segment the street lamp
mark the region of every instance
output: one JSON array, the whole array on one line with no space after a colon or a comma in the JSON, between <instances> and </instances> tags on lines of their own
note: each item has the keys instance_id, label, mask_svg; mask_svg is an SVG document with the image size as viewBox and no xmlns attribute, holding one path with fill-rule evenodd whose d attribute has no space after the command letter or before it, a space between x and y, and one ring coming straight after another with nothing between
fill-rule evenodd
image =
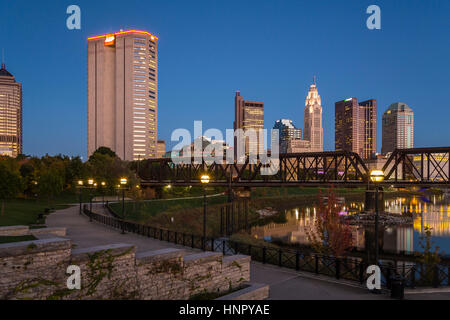
<instances>
[{"instance_id":1,"label":"street lamp","mask_svg":"<svg viewBox=\"0 0 450 320\"><path fill-rule=\"evenodd\" d=\"M89 187L92 191L95 182L94 181L93 179L89 179L88 182ZM92 212L92 192L90 192L90 212Z\"/></svg>"},{"instance_id":2,"label":"street lamp","mask_svg":"<svg viewBox=\"0 0 450 320\"><path fill-rule=\"evenodd\" d=\"M105 192L106 182L102 181L104 182L101 182L102 200L102 206L105 207Z\"/></svg>"},{"instance_id":3,"label":"street lamp","mask_svg":"<svg viewBox=\"0 0 450 320\"><path fill-rule=\"evenodd\" d=\"M381 170L372 170L370 173L370 180L374 183L375 187L375 209L376 213L375 220L375 259L377 266L379 262L379 213L378 202L379 196L378 198L379 183L383 181L384 179L384 172Z\"/></svg>"},{"instance_id":4,"label":"street lamp","mask_svg":"<svg viewBox=\"0 0 450 320\"><path fill-rule=\"evenodd\" d=\"M89 194L90 204L90 212L89 216L90 218L90 222L92 222L92 200L93 196L92 191L95 185L96 185L94 179L88 179L88 183L89 187L88 187L90 190Z\"/></svg>"},{"instance_id":5,"label":"street lamp","mask_svg":"<svg viewBox=\"0 0 450 320\"><path fill-rule=\"evenodd\" d=\"M84 184L85 183L81 180L78 181L79 197L80 205L79 212L80 216L82 213L82 189Z\"/></svg>"},{"instance_id":6,"label":"street lamp","mask_svg":"<svg viewBox=\"0 0 450 320\"><path fill-rule=\"evenodd\" d=\"M129 181L125 178L123 178L120 180L120 184L119 187L121 187L122 191L122 228L122 234L125 234L124 226L125 214L125 189L128 182Z\"/></svg>"},{"instance_id":7,"label":"street lamp","mask_svg":"<svg viewBox=\"0 0 450 320\"><path fill-rule=\"evenodd\" d=\"M201 178L201 183L203 184L204 188L203 187L204 193L204 203L203 222L203 239L202 246L204 251L206 251L206 224L207 206L206 189L206 185L209 184L210 180L210 177L207 175L203 175Z\"/></svg>"}]
</instances>

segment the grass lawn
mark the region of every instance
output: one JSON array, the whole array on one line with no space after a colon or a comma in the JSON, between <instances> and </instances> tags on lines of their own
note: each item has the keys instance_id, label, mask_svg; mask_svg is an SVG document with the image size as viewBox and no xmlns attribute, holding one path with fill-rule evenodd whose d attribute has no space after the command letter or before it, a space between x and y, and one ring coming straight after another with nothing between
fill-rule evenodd
<instances>
[{"instance_id":1,"label":"grass lawn","mask_svg":"<svg viewBox=\"0 0 450 320\"><path fill-rule=\"evenodd\" d=\"M175 211L183 209L199 208L203 206L203 198L197 198L199 199L175 200L164 200L133 202L126 202L125 205L126 219L141 222L145 222L149 218L154 217L162 212ZM208 205L214 205L224 203L228 200L226 196L218 196L216 197L211 197L207 198ZM114 212L121 216L122 212L122 203L115 203L110 205Z\"/></svg>"},{"instance_id":2,"label":"grass lawn","mask_svg":"<svg viewBox=\"0 0 450 320\"><path fill-rule=\"evenodd\" d=\"M169 200L167 199L154 201L128 202L125 205L125 219L181 232L199 234L202 232L203 220L203 197L198 199L178 200ZM282 210L284 206L290 206L307 202L312 202L316 200L317 194L321 191L326 196L328 188L299 187L281 188L272 188L256 188L252 190L249 215L249 222L255 221L259 216L256 212L257 208L272 207ZM220 229L220 204L225 204L227 201L227 196L220 196L207 198L207 223L208 227L207 234L216 236ZM365 190L361 189L347 189L341 188L335 190L338 195L359 195ZM111 207L120 217L122 213L122 203L111 204Z\"/></svg>"},{"instance_id":3,"label":"grass lawn","mask_svg":"<svg viewBox=\"0 0 450 320\"><path fill-rule=\"evenodd\" d=\"M29 226L35 224L45 224L45 215L43 219L38 219L39 214L43 214L45 209L49 207L47 202L40 201L36 200L16 199L16 200L5 201L5 211L3 217L0 213L0 226L4 226L25 225ZM63 209L69 207L66 205L52 205L56 210ZM55 201L55 203L62 203L59 201Z\"/></svg>"},{"instance_id":4,"label":"grass lawn","mask_svg":"<svg viewBox=\"0 0 450 320\"><path fill-rule=\"evenodd\" d=\"M0 236L0 244L8 243L21 242L37 240L38 239L31 235L28 235L24 236Z\"/></svg>"}]
</instances>

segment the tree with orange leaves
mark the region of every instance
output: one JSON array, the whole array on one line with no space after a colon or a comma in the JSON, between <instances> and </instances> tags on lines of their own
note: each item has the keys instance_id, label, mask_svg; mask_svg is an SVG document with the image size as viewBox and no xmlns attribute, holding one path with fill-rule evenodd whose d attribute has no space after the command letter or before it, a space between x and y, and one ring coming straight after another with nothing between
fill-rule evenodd
<instances>
[{"instance_id":1,"label":"tree with orange leaves","mask_svg":"<svg viewBox=\"0 0 450 320\"><path fill-rule=\"evenodd\" d=\"M325 205L321 191L319 194L319 206L316 218L312 225L305 227L306 235L312 246L317 253L338 257L344 256L352 246L353 242L352 235L352 229L348 222L343 220L340 214L342 208L337 203L336 196L334 190L330 189L328 192L328 201Z\"/></svg>"}]
</instances>

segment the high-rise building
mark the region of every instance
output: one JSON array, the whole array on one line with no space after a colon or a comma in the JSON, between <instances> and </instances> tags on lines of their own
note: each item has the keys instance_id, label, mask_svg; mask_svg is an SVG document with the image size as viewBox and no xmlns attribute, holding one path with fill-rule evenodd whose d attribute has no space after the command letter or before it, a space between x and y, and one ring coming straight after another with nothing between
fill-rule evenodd
<instances>
[{"instance_id":1,"label":"high-rise building","mask_svg":"<svg viewBox=\"0 0 450 320\"><path fill-rule=\"evenodd\" d=\"M263 152L264 144L264 140L259 137L263 136L264 124L264 102L250 101L244 100L240 93L241 92L236 92L235 101L235 113L234 130L242 129L245 133L252 128L255 132L257 136L256 141L252 141L247 137L245 140L245 153L248 154L253 151L259 154ZM237 152L237 138L235 138L235 152Z\"/></svg>"},{"instance_id":2,"label":"high-rise building","mask_svg":"<svg viewBox=\"0 0 450 320\"><path fill-rule=\"evenodd\" d=\"M302 138L302 130L295 127L292 120L286 119L281 119L276 121L274 126L273 129L275 129L279 130L279 135L280 147L279 152L282 153L287 153L287 146L289 141L294 139L299 140L303 139Z\"/></svg>"},{"instance_id":3,"label":"high-rise building","mask_svg":"<svg viewBox=\"0 0 450 320\"><path fill-rule=\"evenodd\" d=\"M88 38L88 152L90 156L98 148L103 146L111 148L121 159L129 161L157 157L157 126L158 104L158 37L144 31L130 30Z\"/></svg>"},{"instance_id":4,"label":"high-rise building","mask_svg":"<svg viewBox=\"0 0 450 320\"><path fill-rule=\"evenodd\" d=\"M363 127L363 148L362 159L369 159L373 157L377 152L377 102L375 99L371 99L360 103L360 111L363 115L364 122Z\"/></svg>"},{"instance_id":5,"label":"high-rise building","mask_svg":"<svg viewBox=\"0 0 450 320\"><path fill-rule=\"evenodd\" d=\"M310 141L306 140L298 139L293 139L282 143L283 148L287 154L298 153L306 153L311 152L311 145Z\"/></svg>"},{"instance_id":6,"label":"high-rise building","mask_svg":"<svg viewBox=\"0 0 450 320\"><path fill-rule=\"evenodd\" d=\"M161 159L162 158L165 156L166 152L166 144L165 140L158 140L157 143L157 158Z\"/></svg>"},{"instance_id":7,"label":"high-rise building","mask_svg":"<svg viewBox=\"0 0 450 320\"><path fill-rule=\"evenodd\" d=\"M382 122L382 153L385 154L389 152L392 152L396 149L406 149L414 147L414 114L411 108L404 103L398 102L390 106L383 115Z\"/></svg>"},{"instance_id":8,"label":"high-rise building","mask_svg":"<svg viewBox=\"0 0 450 320\"><path fill-rule=\"evenodd\" d=\"M304 140L310 141L311 145L311 152L323 152L323 139L322 110L321 100L314 78L314 83L310 87L307 98L306 98L304 114Z\"/></svg>"},{"instance_id":9,"label":"high-rise building","mask_svg":"<svg viewBox=\"0 0 450 320\"><path fill-rule=\"evenodd\" d=\"M0 155L4 155L12 157L16 157L22 153L22 85L16 81L14 76L9 72L7 71L4 63L3 62L0 71Z\"/></svg>"},{"instance_id":10,"label":"high-rise building","mask_svg":"<svg viewBox=\"0 0 450 320\"><path fill-rule=\"evenodd\" d=\"M295 127L292 120L286 119L281 119L276 121L274 126L273 129L278 129L279 133L280 141L288 140L293 139L301 139L302 137L302 130L298 128Z\"/></svg>"},{"instance_id":11,"label":"high-rise building","mask_svg":"<svg viewBox=\"0 0 450 320\"><path fill-rule=\"evenodd\" d=\"M349 98L335 103L335 151L351 151L359 154L364 159L370 159L376 152L377 145L376 142L376 132L377 119L376 115L377 109L377 103L374 99L358 103L357 98Z\"/></svg>"}]
</instances>

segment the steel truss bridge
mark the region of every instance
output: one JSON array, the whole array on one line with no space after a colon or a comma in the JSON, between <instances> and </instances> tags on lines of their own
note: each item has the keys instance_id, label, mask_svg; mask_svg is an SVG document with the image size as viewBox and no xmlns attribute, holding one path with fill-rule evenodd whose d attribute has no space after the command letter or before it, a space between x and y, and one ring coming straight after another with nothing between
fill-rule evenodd
<instances>
[{"instance_id":1,"label":"steel truss bridge","mask_svg":"<svg viewBox=\"0 0 450 320\"><path fill-rule=\"evenodd\" d=\"M154 187L171 185L178 186L196 186L201 185L200 177L206 173L211 177L210 186L250 187L322 185L327 184L354 186L368 184L371 169L383 169L386 178L382 183L386 185L405 186L413 185L430 186L450 186L450 147L432 148L398 149L393 152L386 162L369 164L363 161L358 154L351 152L332 152L310 153L286 154L280 155L279 170L275 175L261 175L264 166L262 163L250 164L248 159L242 164L236 164L216 163L208 165L204 161L199 164L194 164L194 159L183 164L174 164L171 159L154 159L143 161L139 170L139 175L142 187Z\"/></svg>"}]
</instances>

